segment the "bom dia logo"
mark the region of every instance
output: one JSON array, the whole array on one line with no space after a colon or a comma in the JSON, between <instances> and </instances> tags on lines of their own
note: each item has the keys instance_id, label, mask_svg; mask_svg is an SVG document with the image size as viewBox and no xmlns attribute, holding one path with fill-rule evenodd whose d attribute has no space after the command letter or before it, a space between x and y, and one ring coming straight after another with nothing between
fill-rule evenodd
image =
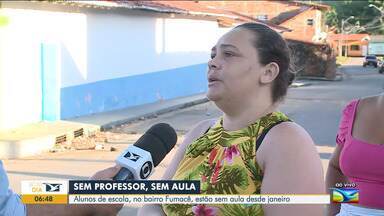
<instances>
[{"instance_id":1,"label":"bom dia logo","mask_svg":"<svg viewBox=\"0 0 384 216\"><path fill-rule=\"evenodd\" d=\"M67 189L68 191L67 184L69 184L65 181L59 181L55 180L49 181L34 180L30 180L28 181L22 181L22 194L67 194Z\"/></svg>"},{"instance_id":2,"label":"bom dia logo","mask_svg":"<svg viewBox=\"0 0 384 216\"><path fill-rule=\"evenodd\" d=\"M31 185L31 191L36 193L53 192L61 192L61 188L62 184L54 183L47 183L43 182L45 183L36 184L36 183Z\"/></svg>"}]
</instances>

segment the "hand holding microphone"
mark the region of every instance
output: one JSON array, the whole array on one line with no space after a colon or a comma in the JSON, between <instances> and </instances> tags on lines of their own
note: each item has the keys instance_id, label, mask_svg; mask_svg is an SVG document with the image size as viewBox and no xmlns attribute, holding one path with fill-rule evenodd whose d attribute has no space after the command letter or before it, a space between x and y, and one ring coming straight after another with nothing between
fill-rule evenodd
<instances>
[{"instance_id":1,"label":"hand holding microphone","mask_svg":"<svg viewBox=\"0 0 384 216\"><path fill-rule=\"evenodd\" d=\"M114 176L112 180L139 180L148 178L152 172L154 167L158 165L175 145L177 140L177 136L175 131L169 124L161 123L153 126L132 145L127 148L116 160L118 166L111 167L100 171L94 174L91 178L93 180L107 180ZM121 204L104 204L100 205L92 204L83 204L81 205L27 205L26 207L29 215L57 215L61 214L70 215L115 215L124 206Z\"/></svg>"},{"instance_id":2,"label":"hand holding microphone","mask_svg":"<svg viewBox=\"0 0 384 216\"><path fill-rule=\"evenodd\" d=\"M139 180L146 179L152 174L153 168L157 166L164 158L169 152L173 148L177 141L177 135L174 129L169 125L164 123L160 123L153 126L147 131L132 145L127 148L116 160L117 164L122 167L113 180Z\"/></svg>"}]
</instances>

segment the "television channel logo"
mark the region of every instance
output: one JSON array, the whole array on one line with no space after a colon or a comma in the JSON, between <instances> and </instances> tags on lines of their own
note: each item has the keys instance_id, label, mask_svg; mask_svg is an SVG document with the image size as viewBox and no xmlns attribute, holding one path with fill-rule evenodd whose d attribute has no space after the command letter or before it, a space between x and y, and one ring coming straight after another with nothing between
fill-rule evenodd
<instances>
[{"instance_id":1,"label":"television channel logo","mask_svg":"<svg viewBox=\"0 0 384 216\"><path fill-rule=\"evenodd\" d=\"M61 184L47 183L43 183L45 186L45 192L60 192L60 187L63 185Z\"/></svg>"},{"instance_id":2,"label":"television channel logo","mask_svg":"<svg viewBox=\"0 0 384 216\"><path fill-rule=\"evenodd\" d=\"M359 190L355 188L331 188L331 201L334 203L358 203L359 199Z\"/></svg>"},{"instance_id":3,"label":"television channel logo","mask_svg":"<svg viewBox=\"0 0 384 216\"><path fill-rule=\"evenodd\" d=\"M27 181L22 181L21 194L48 194L67 194L68 192L68 183L67 181L53 180L46 181L40 180L29 180Z\"/></svg>"}]
</instances>

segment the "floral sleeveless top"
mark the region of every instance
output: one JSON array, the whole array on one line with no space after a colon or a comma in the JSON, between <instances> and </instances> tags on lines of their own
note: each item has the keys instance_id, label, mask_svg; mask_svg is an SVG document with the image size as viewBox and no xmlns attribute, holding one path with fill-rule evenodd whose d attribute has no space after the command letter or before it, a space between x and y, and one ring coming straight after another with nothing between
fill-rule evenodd
<instances>
[{"instance_id":1,"label":"floral sleeveless top","mask_svg":"<svg viewBox=\"0 0 384 216\"><path fill-rule=\"evenodd\" d=\"M245 128L235 131L224 131L222 124L222 118L202 136L188 146L185 154L172 180L200 180L201 184L201 194L239 194L243 195L260 194L260 190L263 177L263 172L257 163L256 158L256 139L266 130L277 123L284 121L290 121L287 116L280 112L273 112L263 117L254 123ZM259 216L263 215L263 211L260 204L213 204L205 205L199 204L195 205L181 204L165 204L161 206L167 215L175 216L183 215L191 216L196 215L203 216L226 215L230 216L237 215L248 216L246 215Z\"/></svg>"}]
</instances>

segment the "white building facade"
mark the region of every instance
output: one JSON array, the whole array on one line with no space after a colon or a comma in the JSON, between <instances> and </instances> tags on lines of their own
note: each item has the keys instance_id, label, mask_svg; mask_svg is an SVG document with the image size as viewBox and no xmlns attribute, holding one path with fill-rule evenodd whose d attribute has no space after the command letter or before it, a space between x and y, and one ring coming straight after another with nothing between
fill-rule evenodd
<instances>
[{"instance_id":1,"label":"white building facade","mask_svg":"<svg viewBox=\"0 0 384 216\"><path fill-rule=\"evenodd\" d=\"M0 18L0 130L14 128L27 124L43 121L53 121L120 109L180 97L203 93L207 90L206 70L211 48L222 34L229 29L220 27L214 18L189 17L185 15L116 8L97 8L79 7L75 5L63 5L46 2L1 2Z\"/></svg>"}]
</instances>

